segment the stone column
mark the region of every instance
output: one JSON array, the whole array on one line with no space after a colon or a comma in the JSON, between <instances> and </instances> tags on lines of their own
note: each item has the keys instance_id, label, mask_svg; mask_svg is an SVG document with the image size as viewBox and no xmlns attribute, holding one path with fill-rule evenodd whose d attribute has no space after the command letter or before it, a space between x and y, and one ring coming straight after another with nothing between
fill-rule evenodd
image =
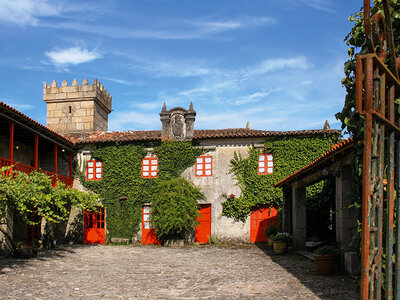
<instances>
[{"instance_id":1,"label":"stone column","mask_svg":"<svg viewBox=\"0 0 400 300\"><path fill-rule=\"evenodd\" d=\"M345 250L354 250L356 245L352 245L349 249L349 243L350 243L355 232L356 224L356 211L355 207L348 208L354 201L353 195L354 187L354 180L352 171L352 167L350 165L346 165L341 167L340 171L340 175L336 179L336 193L335 197L336 211L336 240L339 247Z\"/></svg>"},{"instance_id":2,"label":"stone column","mask_svg":"<svg viewBox=\"0 0 400 300\"><path fill-rule=\"evenodd\" d=\"M285 187L283 190L283 201L282 222L282 229L284 232L288 232L292 234L291 220L292 218L292 190L289 188Z\"/></svg>"},{"instance_id":3,"label":"stone column","mask_svg":"<svg viewBox=\"0 0 400 300\"><path fill-rule=\"evenodd\" d=\"M306 233L306 187L297 187L294 185L292 185L292 230L294 245L295 249L305 249Z\"/></svg>"}]
</instances>

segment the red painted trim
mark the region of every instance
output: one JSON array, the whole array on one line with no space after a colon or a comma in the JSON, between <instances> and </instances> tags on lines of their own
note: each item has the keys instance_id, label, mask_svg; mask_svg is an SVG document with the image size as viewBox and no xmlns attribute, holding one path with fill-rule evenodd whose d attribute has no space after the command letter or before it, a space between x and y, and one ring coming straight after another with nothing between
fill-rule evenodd
<instances>
[{"instance_id":1,"label":"red painted trim","mask_svg":"<svg viewBox=\"0 0 400 300\"><path fill-rule=\"evenodd\" d=\"M101 161L91 160L89 161L87 161L86 170L86 180L90 181L95 180L101 180L103 177L103 170L102 163ZM93 178L90 179L88 175L91 174L93 175ZM93 167L90 167L89 168L89 163L93 163ZM93 172L89 172L89 169L92 168L93 170ZM100 168L100 172L97 172L97 168ZM97 175L100 174L100 178L97 178L96 175ZM97 167L97 163L99 163L102 165L98 166ZM71 169L72 171L72 168Z\"/></svg>"},{"instance_id":2,"label":"red painted trim","mask_svg":"<svg viewBox=\"0 0 400 300\"><path fill-rule=\"evenodd\" d=\"M36 133L34 136L34 167L37 171L38 169L38 151L39 137Z\"/></svg>"},{"instance_id":3,"label":"red painted trim","mask_svg":"<svg viewBox=\"0 0 400 300\"><path fill-rule=\"evenodd\" d=\"M13 162L13 158L14 142L14 123L11 121L9 121L9 159L12 163Z\"/></svg>"},{"instance_id":4,"label":"red painted trim","mask_svg":"<svg viewBox=\"0 0 400 300\"><path fill-rule=\"evenodd\" d=\"M54 144L54 173L56 174L54 178L53 179L53 185L54 187L57 186L58 164L58 145L56 144Z\"/></svg>"},{"instance_id":5,"label":"red painted trim","mask_svg":"<svg viewBox=\"0 0 400 300\"><path fill-rule=\"evenodd\" d=\"M157 178L159 169L158 168L158 158L156 157L146 157L142 159L142 163L141 172L142 178ZM157 175L153 176L150 174L155 171L153 169L153 171L151 170L151 166L157 166L156 174ZM144 166L149 166L149 170L148 171L144 171ZM149 164L144 165L144 161L149 161ZM149 175L145 176L144 173L144 172L148 172Z\"/></svg>"},{"instance_id":6,"label":"red painted trim","mask_svg":"<svg viewBox=\"0 0 400 300\"><path fill-rule=\"evenodd\" d=\"M272 162L273 164L273 157L272 153L269 153L265 154L260 154L259 157L264 156L264 167L260 167L259 163L260 161L259 159L258 163L258 167L257 169L258 175L269 175L273 174L273 171L272 172L268 172L268 168L269 168L267 165L268 162ZM270 155L272 156L272 160L268 160L268 156ZM264 168L264 172L260 172L260 168ZM273 169L273 165L272 168Z\"/></svg>"},{"instance_id":7,"label":"red painted trim","mask_svg":"<svg viewBox=\"0 0 400 300\"><path fill-rule=\"evenodd\" d=\"M73 156L72 152L69 152L69 177L72 182L73 176L73 169L72 171L73 165Z\"/></svg>"},{"instance_id":8,"label":"red painted trim","mask_svg":"<svg viewBox=\"0 0 400 300\"><path fill-rule=\"evenodd\" d=\"M195 171L195 177L209 177L213 176L213 157L211 156L199 156L196 158ZM211 163L207 163L207 164L211 164L211 169L207 169L207 170L211 170L211 174L210 175L206 175L205 170L206 170L205 167L206 164L205 159L207 158L211 158ZM197 162L197 158L201 158L204 160L200 163ZM203 173L202 175L198 175L197 172L198 171L203 171ZM201 164L203 168L199 168L199 167Z\"/></svg>"}]
</instances>

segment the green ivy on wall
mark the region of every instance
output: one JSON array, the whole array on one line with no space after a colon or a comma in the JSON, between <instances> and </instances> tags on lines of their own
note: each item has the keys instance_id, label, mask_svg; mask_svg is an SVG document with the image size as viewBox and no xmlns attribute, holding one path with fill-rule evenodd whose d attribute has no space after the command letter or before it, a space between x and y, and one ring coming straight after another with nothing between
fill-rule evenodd
<instances>
[{"instance_id":1,"label":"green ivy on wall","mask_svg":"<svg viewBox=\"0 0 400 300\"><path fill-rule=\"evenodd\" d=\"M258 175L257 171L259 154L261 153L259 149L249 148L249 157L243 158L235 153L235 157L231 160L232 172L236 177L237 183L241 189L242 194L237 198L230 199L223 203L223 215L232 218L237 221L245 221L250 214L252 208L266 204L280 206L282 199L282 189L273 187L274 185L302 167L308 164L330 149L330 145L337 142L339 134L327 134L319 137L285 137L279 138L265 142L263 153L272 153L274 164L273 174L269 175ZM319 185L321 186L309 195L312 196L322 190L323 185Z\"/></svg>"},{"instance_id":2,"label":"green ivy on wall","mask_svg":"<svg viewBox=\"0 0 400 300\"><path fill-rule=\"evenodd\" d=\"M182 142L167 141L154 145L146 145L133 143L123 144L99 144L92 151L93 158L103 162L103 176L102 180L96 181L86 181L84 174L81 174L81 181L85 187L99 194L105 207L107 216L106 220L108 233L107 238L109 239L113 237L124 238L130 238L139 231L139 227L141 220L141 209L143 204L152 202L156 190L159 185L173 178L177 178L187 168L195 164L196 157L203 153L203 150L197 147L190 142ZM158 165L159 169L158 178L141 178L141 172L142 160L147 154L146 148L153 148L152 152L158 156ZM123 201L119 198L126 197Z\"/></svg>"}]
</instances>

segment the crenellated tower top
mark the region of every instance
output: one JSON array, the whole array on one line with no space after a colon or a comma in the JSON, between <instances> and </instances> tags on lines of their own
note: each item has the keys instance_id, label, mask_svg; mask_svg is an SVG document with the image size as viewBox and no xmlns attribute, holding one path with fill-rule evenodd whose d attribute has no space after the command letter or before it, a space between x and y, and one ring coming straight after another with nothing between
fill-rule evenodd
<instances>
[{"instance_id":1,"label":"crenellated tower top","mask_svg":"<svg viewBox=\"0 0 400 300\"><path fill-rule=\"evenodd\" d=\"M89 86L87 78L82 81L82 85L78 85L78 82L75 78L70 86L65 79L59 87L54 80L51 84L43 83L43 98L47 105L47 126L52 129L60 133L70 133L100 131L106 131L108 128L108 115L112 109L112 98L110 94L98 80L94 79L93 84Z\"/></svg>"}]
</instances>

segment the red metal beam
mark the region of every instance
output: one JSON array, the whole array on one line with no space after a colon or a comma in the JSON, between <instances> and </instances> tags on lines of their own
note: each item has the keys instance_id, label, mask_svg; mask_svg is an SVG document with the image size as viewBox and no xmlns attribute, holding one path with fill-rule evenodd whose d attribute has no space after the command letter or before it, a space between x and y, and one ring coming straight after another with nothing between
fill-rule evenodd
<instances>
[{"instance_id":1,"label":"red metal beam","mask_svg":"<svg viewBox=\"0 0 400 300\"><path fill-rule=\"evenodd\" d=\"M13 162L13 158L14 142L14 123L11 121L9 121L9 159L12 163Z\"/></svg>"},{"instance_id":2,"label":"red metal beam","mask_svg":"<svg viewBox=\"0 0 400 300\"><path fill-rule=\"evenodd\" d=\"M36 133L34 136L34 167L37 171L38 169L38 151L39 137Z\"/></svg>"}]
</instances>

